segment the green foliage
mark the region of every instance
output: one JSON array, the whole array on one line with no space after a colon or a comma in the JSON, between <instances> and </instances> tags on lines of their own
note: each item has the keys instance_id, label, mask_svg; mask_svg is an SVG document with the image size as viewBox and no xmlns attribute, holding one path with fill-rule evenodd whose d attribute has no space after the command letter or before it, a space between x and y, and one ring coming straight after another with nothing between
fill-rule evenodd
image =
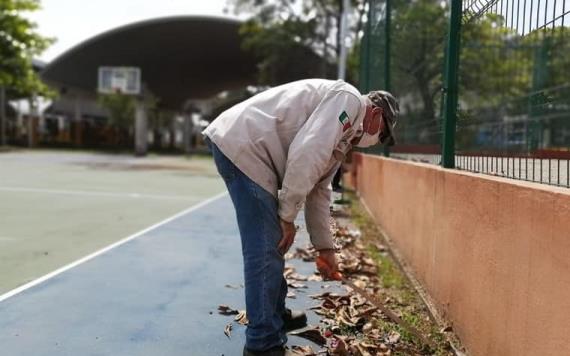
<instances>
[{"instance_id":1,"label":"green foliage","mask_svg":"<svg viewBox=\"0 0 570 356\"><path fill-rule=\"evenodd\" d=\"M444 50L444 40L448 22L446 9L441 6L439 2L430 0L419 0L412 4L396 3L392 15L392 68L393 72L392 79L394 90L398 95L404 95L412 93L420 99L422 109L419 113L422 120L432 120L437 116L438 95L441 93Z\"/></svg>"},{"instance_id":2,"label":"green foliage","mask_svg":"<svg viewBox=\"0 0 570 356\"><path fill-rule=\"evenodd\" d=\"M354 83L359 83L360 78L361 66L360 59L362 46L360 41L357 41L352 47L349 52L347 60L347 82Z\"/></svg>"},{"instance_id":3,"label":"green foliage","mask_svg":"<svg viewBox=\"0 0 570 356\"><path fill-rule=\"evenodd\" d=\"M506 97L515 98L527 93L530 86L532 62L529 56L529 48L522 43L520 38L515 31L503 26L504 19L500 16L495 14L488 14L480 19L463 26L462 33L463 48L461 53L460 76L460 82L464 104L471 106L478 106L484 103L488 106L496 105Z\"/></svg>"},{"instance_id":4,"label":"green foliage","mask_svg":"<svg viewBox=\"0 0 570 356\"><path fill-rule=\"evenodd\" d=\"M372 245L371 245L368 251L370 255L377 263L378 271L378 275L380 279L381 277L383 288L395 288L402 289L404 285L405 281L401 273L394 264L388 256L384 255L380 252Z\"/></svg>"},{"instance_id":5,"label":"green foliage","mask_svg":"<svg viewBox=\"0 0 570 356\"><path fill-rule=\"evenodd\" d=\"M102 94L98 96L98 101L100 105L108 110L110 114L109 123L112 125L122 128L126 128L131 127L134 121L135 109L136 102L134 97L118 94Z\"/></svg>"},{"instance_id":6,"label":"green foliage","mask_svg":"<svg viewBox=\"0 0 570 356\"><path fill-rule=\"evenodd\" d=\"M339 44L338 32L342 0L304 0L300 1L282 0L228 0L228 5L232 7L235 13L246 13L251 15L250 19L242 26L241 33L244 40L243 49L253 54L259 62L259 83L273 85L292 80L309 77L336 77L336 63L339 50ZM353 0L354 10L353 17L357 16L357 10L364 0Z\"/></svg>"},{"instance_id":7,"label":"green foliage","mask_svg":"<svg viewBox=\"0 0 570 356\"><path fill-rule=\"evenodd\" d=\"M40 6L39 0L0 0L0 84L8 88L11 97L24 96L29 96L33 94L48 95L52 94L47 87L39 79L32 66L32 58L40 54L54 41L42 36L36 32L36 25L25 17L21 13L39 10Z\"/></svg>"},{"instance_id":8,"label":"green foliage","mask_svg":"<svg viewBox=\"0 0 570 356\"><path fill-rule=\"evenodd\" d=\"M100 105L108 110L110 115L109 120L109 124L123 129L132 127L135 117L136 102L138 99L134 96L120 94L99 94L97 100ZM149 115L148 119L151 126L159 125L163 122L171 120L172 116L164 115L160 115L156 109L159 100L155 97L147 94L147 96L143 101Z\"/></svg>"},{"instance_id":9,"label":"green foliage","mask_svg":"<svg viewBox=\"0 0 570 356\"><path fill-rule=\"evenodd\" d=\"M315 75L315 71L319 71L320 61L310 48L311 37L314 33L315 21L302 21L298 19L289 19L282 22L264 25L256 20L251 20L242 25L241 32L243 39L243 49L253 54L257 58L259 71L258 78L259 84L265 84L272 85Z\"/></svg>"},{"instance_id":10,"label":"green foliage","mask_svg":"<svg viewBox=\"0 0 570 356\"><path fill-rule=\"evenodd\" d=\"M568 28L540 29L524 36L519 31L506 27L502 16L490 12L481 14L462 24L460 49L458 126L461 132L457 137L458 147L472 145L476 143L481 121L501 120L505 116L524 117L532 105L532 114L548 111L558 114L568 97L568 90L551 88L567 87L570 69ZM398 135L400 143L419 144L439 144L441 140L441 121L443 78L449 21L449 7L437 0L418 0L411 2L400 0L392 0L391 52L392 57L391 74L392 90L401 100L401 118L398 128ZM384 64L386 49L384 0L371 0L372 12L370 31L362 40L361 73L362 81L370 84L371 88L381 88L384 82Z\"/></svg>"}]
</instances>

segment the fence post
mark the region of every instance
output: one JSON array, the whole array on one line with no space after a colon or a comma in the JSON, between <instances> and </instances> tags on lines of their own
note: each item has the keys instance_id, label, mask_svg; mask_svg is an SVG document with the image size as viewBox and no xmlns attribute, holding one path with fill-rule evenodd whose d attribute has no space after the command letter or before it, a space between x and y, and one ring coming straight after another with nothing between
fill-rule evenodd
<instances>
[{"instance_id":1,"label":"fence post","mask_svg":"<svg viewBox=\"0 0 570 356\"><path fill-rule=\"evenodd\" d=\"M365 72L364 84L365 92L370 91L370 48L371 40L372 20L372 16L373 12L372 7L372 0L368 0L368 10L366 28L364 39L365 39L365 57L364 74Z\"/></svg>"},{"instance_id":2,"label":"fence post","mask_svg":"<svg viewBox=\"0 0 570 356\"><path fill-rule=\"evenodd\" d=\"M391 0L386 0L385 15L385 47L384 70L384 86L386 91L391 91L391 40L390 36L391 16ZM389 146L385 145L384 148L384 156L389 157L390 155L390 150Z\"/></svg>"},{"instance_id":3,"label":"fence post","mask_svg":"<svg viewBox=\"0 0 570 356\"><path fill-rule=\"evenodd\" d=\"M445 71L444 94L443 140L442 155L442 164L444 168L455 168L455 137L457 116L458 96L458 76L460 45L460 32L462 12L462 0L451 0L451 10L449 26L447 49Z\"/></svg>"}]
</instances>

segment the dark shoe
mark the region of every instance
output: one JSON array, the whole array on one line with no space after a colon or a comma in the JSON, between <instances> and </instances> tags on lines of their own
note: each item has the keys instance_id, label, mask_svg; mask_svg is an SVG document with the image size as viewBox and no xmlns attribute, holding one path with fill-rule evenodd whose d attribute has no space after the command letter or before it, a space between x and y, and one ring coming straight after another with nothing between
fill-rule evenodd
<instances>
[{"instance_id":1,"label":"dark shoe","mask_svg":"<svg viewBox=\"0 0 570 356\"><path fill-rule=\"evenodd\" d=\"M282 316L284 323L284 328L286 331L290 331L302 328L307 325L307 317L305 313L301 311L293 311L287 307Z\"/></svg>"},{"instance_id":2,"label":"dark shoe","mask_svg":"<svg viewBox=\"0 0 570 356\"><path fill-rule=\"evenodd\" d=\"M254 351L250 350L245 347L244 346L243 352L243 356L284 356L286 355L286 351L284 347L282 346L277 346L265 351Z\"/></svg>"}]
</instances>

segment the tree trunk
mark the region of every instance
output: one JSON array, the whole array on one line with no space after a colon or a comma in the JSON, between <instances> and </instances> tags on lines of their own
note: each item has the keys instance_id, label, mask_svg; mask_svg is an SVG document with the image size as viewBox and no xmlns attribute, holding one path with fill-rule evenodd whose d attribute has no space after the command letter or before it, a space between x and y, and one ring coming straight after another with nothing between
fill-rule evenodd
<instances>
[{"instance_id":1,"label":"tree trunk","mask_svg":"<svg viewBox=\"0 0 570 356\"><path fill-rule=\"evenodd\" d=\"M175 149L175 137L176 133L175 124L175 120L172 120L171 124L169 126L169 133L170 131L169 138L169 149L172 151L176 150Z\"/></svg>"},{"instance_id":2,"label":"tree trunk","mask_svg":"<svg viewBox=\"0 0 570 356\"><path fill-rule=\"evenodd\" d=\"M159 128L155 127L153 130L153 149L159 151L161 150L162 146L162 133L161 128Z\"/></svg>"}]
</instances>

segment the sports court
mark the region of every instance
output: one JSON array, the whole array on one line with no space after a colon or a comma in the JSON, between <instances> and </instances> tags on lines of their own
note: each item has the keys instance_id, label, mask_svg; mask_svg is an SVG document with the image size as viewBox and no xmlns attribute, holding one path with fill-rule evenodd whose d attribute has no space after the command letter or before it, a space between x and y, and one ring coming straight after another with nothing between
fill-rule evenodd
<instances>
[{"instance_id":1,"label":"sports court","mask_svg":"<svg viewBox=\"0 0 570 356\"><path fill-rule=\"evenodd\" d=\"M224 328L234 317L217 314L217 305L226 304L236 309L244 309L242 265L238 231L231 202L209 158L168 158L150 157L136 160L130 156L42 151L31 152L19 151L0 155L2 174L0 192L1 239L0 258L2 271L0 305L0 343L8 355L240 355L244 343L243 326L235 324L230 339L224 335ZM321 291L322 282L312 282L287 303L292 307L309 304L308 295ZM315 264L290 260L299 273L311 274ZM308 241L307 233L301 232L296 245L305 245ZM291 336L290 343L311 344ZM309 322L318 320L316 314L309 313Z\"/></svg>"}]
</instances>

